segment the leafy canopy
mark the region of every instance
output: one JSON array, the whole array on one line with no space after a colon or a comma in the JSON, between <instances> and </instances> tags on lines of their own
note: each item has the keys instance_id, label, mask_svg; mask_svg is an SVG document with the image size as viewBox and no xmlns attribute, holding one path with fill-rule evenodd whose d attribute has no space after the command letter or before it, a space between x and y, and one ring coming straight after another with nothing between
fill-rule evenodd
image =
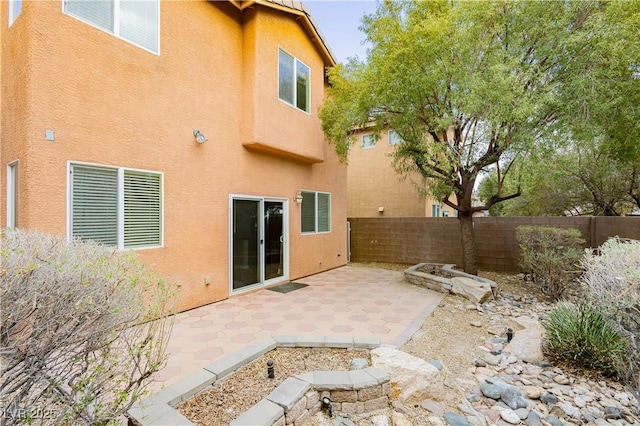
<instances>
[{"instance_id":1,"label":"leafy canopy","mask_svg":"<svg viewBox=\"0 0 640 426\"><path fill-rule=\"evenodd\" d=\"M560 45L578 26L580 17L591 5L587 2L464 2L434 1L386 1L379 4L375 14L364 17L362 27L372 46L366 63L354 60L330 70L332 89L320 113L326 135L341 156L346 157L354 128L371 126L375 132L389 126L397 131L404 142L397 148L394 164L400 173L418 172L427 178L427 192L463 213L484 209L516 194L504 195L498 192L483 206L471 208L471 194L478 175L491 167L500 167L503 172L509 170L519 151L529 146L543 133L548 131L558 105L556 85L564 71L560 64L564 52ZM455 197L453 203L447 199L452 193Z\"/></svg>"}]
</instances>

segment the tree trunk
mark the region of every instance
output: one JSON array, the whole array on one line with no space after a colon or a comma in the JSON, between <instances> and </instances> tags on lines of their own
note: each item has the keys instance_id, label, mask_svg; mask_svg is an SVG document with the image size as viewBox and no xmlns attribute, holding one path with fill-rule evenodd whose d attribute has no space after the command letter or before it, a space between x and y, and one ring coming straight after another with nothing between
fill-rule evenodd
<instances>
[{"instance_id":1,"label":"tree trunk","mask_svg":"<svg viewBox=\"0 0 640 426\"><path fill-rule=\"evenodd\" d=\"M468 211L460 211L458 216L460 225L461 237L461 242L463 254L463 268L464 272L475 275L477 275L476 255L474 241L473 220L472 213Z\"/></svg>"}]
</instances>

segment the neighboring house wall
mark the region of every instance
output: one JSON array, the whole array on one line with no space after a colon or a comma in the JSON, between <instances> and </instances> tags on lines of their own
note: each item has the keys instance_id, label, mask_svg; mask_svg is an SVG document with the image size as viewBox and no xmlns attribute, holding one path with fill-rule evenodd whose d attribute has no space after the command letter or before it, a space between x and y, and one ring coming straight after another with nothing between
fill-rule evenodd
<instances>
[{"instance_id":1,"label":"neighboring house wall","mask_svg":"<svg viewBox=\"0 0 640 426\"><path fill-rule=\"evenodd\" d=\"M424 187L423 178L417 173L404 177L397 172L393 166L391 156L397 146L391 144L397 140L390 131L382 131L378 140L372 145L372 131L359 131L356 135L356 142L350 149L349 154L347 186L348 202L347 207L349 217L433 217L435 212L440 218L444 215L455 216L454 210L430 198L425 198L420 195L416 185Z\"/></svg>"},{"instance_id":2,"label":"neighboring house wall","mask_svg":"<svg viewBox=\"0 0 640 426\"><path fill-rule=\"evenodd\" d=\"M163 174L163 219L162 247L138 250L140 257L183 288L180 309L192 308L229 297L232 268L230 228L235 229L231 216L233 194L261 201L265 197L282 202L286 215L284 238L288 247L283 280L293 279L342 265L346 263L346 169L326 144L316 112L324 97L326 56L312 41L308 30L294 14L255 3L243 12L231 2L188 1L184 2L164 1L160 3L160 54L154 54L62 12L60 1L24 1L22 13L10 28L7 24L7 4L2 2L2 118L1 137L2 189L2 225L6 224L6 170L9 163L19 159L19 227L69 235L69 164L78 163L145 170ZM310 113L304 112L278 99L278 52L280 47L310 66ZM300 189L331 193L331 232L315 234L301 234L301 207L292 200ZM196 143L192 131L196 128L210 139L204 144ZM45 139L46 130L54 131L55 140Z\"/></svg>"}]
</instances>

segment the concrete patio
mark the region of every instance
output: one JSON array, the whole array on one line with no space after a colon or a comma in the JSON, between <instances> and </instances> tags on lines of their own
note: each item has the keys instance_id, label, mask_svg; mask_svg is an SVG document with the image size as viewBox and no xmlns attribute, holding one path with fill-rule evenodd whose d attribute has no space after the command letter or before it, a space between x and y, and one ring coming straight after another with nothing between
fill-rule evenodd
<instances>
[{"instance_id":1,"label":"concrete patio","mask_svg":"<svg viewBox=\"0 0 640 426\"><path fill-rule=\"evenodd\" d=\"M178 380L218 359L271 335L366 337L376 337L384 343L400 347L408 340L445 295L404 282L402 272L362 267L346 266L294 281L308 286L283 294L265 288L254 292L238 296L177 315L168 348L169 357L167 366L154 376L153 390L157 390Z\"/></svg>"}]
</instances>

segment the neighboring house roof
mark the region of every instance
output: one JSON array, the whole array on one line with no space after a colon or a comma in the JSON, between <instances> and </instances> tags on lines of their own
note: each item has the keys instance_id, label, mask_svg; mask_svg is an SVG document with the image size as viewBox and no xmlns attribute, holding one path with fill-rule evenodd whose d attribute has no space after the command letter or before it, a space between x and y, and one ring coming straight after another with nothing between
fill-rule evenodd
<instances>
[{"instance_id":1,"label":"neighboring house roof","mask_svg":"<svg viewBox=\"0 0 640 426\"><path fill-rule=\"evenodd\" d=\"M257 5L263 6L293 14L299 17L299 21L305 30L309 32L310 38L318 48L322 56L326 66L336 66L336 61L317 24L312 17L310 11L306 8L302 2L289 0L231 0L230 3L241 10Z\"/></svg>"}]
</instances>

